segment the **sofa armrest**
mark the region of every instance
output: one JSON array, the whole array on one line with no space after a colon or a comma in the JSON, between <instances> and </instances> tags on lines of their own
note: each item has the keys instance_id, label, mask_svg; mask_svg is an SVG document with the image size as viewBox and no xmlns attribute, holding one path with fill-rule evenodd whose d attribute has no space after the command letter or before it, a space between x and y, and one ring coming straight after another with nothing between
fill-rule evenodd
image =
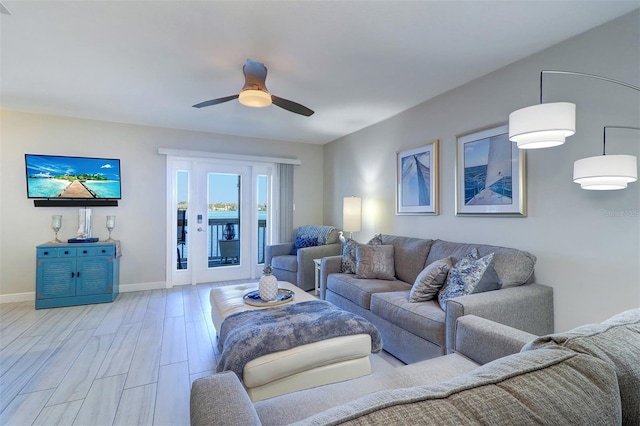
<instances>
[{"instance_id":1,"label":"sofa armrest","mask_svg":"<svg viewBox=\"0 0 640 426\"><path fill-rule=\"evenodd\" d=\"M447 301L446 310L446 353L451 353L456 349L455 344L456 323L459 317L472 314L502 324L537 335L542 335L552 333L554 328L553 315L553 288L538 284L525 284L517 287L508 287L503 289L453 298Z\"/></svg>"},{"instance_id":2,"label":"sofa armrest","mask_svg":"<svg viewBox=\"0 0 640 426\"><path fill-rule=\"evenodd\" d=\"M537 336L502 324L473 315L465 315L457 319L455 342L455 351L480 364L485 364L499 358L520 352L520 351L525 344L535 339Z\"/></svg>"},{"instance_id":3,"label":"sofa armrest","mask_svg":"<svg viewBox=\"0 0 640 426\"><path fill-rule=\"evenodd\" d=\"M320 279L319 287L320 285L320 300L326 300L326 288L327 278L329 274L336 273L340 273L342 270L342 256L338 255L338 256L323 257L321 264Z\"/></svg>"},{"instance_id":4,"label":"sofa armrest","mask_svg":"<svg viewBox=\"0 0 640 426\"><path fill-rule=\"evenodd\" d=\"M288 242L290 243L284 243L269 245L265 246L265 265L270 265L272 262L272 258L278 256L285 255L289 255L295 243Z\"/></svg>"},{"instance_id":5,"label":"sofa armrest","mask_svg":"<svg viewBox=\"0 0 640 426\"><path fill-rule=\"evenodd\" d=\"M260 420L248 395L235 373L231 372L224 372L195 380L191 387L190 410L190 422L192 426L219 425L257 425L261 424Z\"/></svg>"},{"instance_id":6,"label":"sofa armrest","mask_svg":"<svg viewBox=\"0 0 640 426\"><path fill-rule=\"evenodd\" d=\"M315 266L313 260L336 255L340 253L342 245L340 243L336 243L298 249L297 253L298 269L298 286L307 291L315 287Z\"/></svg>"}]
</instances>

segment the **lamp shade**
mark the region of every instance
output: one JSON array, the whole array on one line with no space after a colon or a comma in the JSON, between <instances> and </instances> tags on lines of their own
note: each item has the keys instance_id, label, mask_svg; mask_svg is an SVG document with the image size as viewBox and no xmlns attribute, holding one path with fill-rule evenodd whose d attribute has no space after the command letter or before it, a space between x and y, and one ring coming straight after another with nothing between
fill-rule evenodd
<instances>
[{"instance_id":1,"label":"lamp shade","mask_svg":"<svg viewBox=\"0 0 640 426\"><path fill-rule=\"evenodd\" d=\"M241 91L238 98L240 103L246 106L253 107L265 107L271 105L272 101L270 93L257 89L247 89Z\"/></svg>"},{"instance_id":2,"label":"lamp shade","mask_svg":"<svg viewBox=\"0 0 640 426\"><path fill-rule=\"evenodd\" d=\"M361 228L362 205L361 198L357 197L345 197L343 201L343 230L347 232L359 232Z\"/></svg>"},{"instance_id":3,"label":"lamp shade","mask_svg":"<svg viewBox=\"0 0 640 426\"><path fill-rule=\"evenodd\" d=\"M629 155L601 155L603 156L589 157L575 161L574 168L573 179L575 183L580 184L582 189L591 190L614 190L626 188L628 183L633 182L637 180L637 157Z\"/></svg>"},{"instance_id":4,"label":"lamp shade","mask_svg":"<svg viewBox=\"0 0 640 426\"><path fill-rule=\"evenodd\" d=\"M516 142L519 149L533 149L557 146L565 143L566 137L575 134L575 103L559 102L557 103L547 103L523 108L513 112L509 116L509 140Z\"/></svg>"}]
</instances>

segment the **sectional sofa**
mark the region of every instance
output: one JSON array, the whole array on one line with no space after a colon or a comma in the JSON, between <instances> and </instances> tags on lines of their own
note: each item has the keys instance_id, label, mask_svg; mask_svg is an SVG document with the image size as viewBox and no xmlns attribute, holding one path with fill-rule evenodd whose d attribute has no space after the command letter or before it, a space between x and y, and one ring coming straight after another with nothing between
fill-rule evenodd
<instances>
[{"instance_id":1,"label":"sectional sofa","mask_svg":"<svg viewBox=\"0 0 640 426\"><path fill-rule=\"evenodd\" d=\"M344 309L362 316L374 323L381 333L385 350L406 363L411 363L451 353L455 350L455 334L456 320L462 316L472 314L537 335L553 333L553 291L551 287L534 283L535 256L527 252L511 248L487 245L462 243L388 235L379 235L378 244L393 246L394 279L363 279L352 273L342 273L342 256L334 256L323 258L321 266L320 297ZM502 289L457 297L446 301L446 308L443 310L437 299L415 303L409 301L410 291L417 277L426 266L445 258L452 258L454 263L467 255L475 248L480 258L494 252L493 266L502 284Z\"/></svg>"},{"instance_id":2,"label":"sectional sofa","mask_svg":"<svg viewBox=\"0 0 640 426\"><path fill-rule=\"evenodd\" d=\"M455 353L359 378L284 395L255 403L251 402L236 375L232 373L224 373L198 379L191 386L191 425L245 425L404 424L446 425L463 424L615 425L634 426L640 424L640 308L619 314L600 324L579 327L569 332L539 337L472 315L458 318L455 336L457 349Z\"/></svg>"}]
</instances>

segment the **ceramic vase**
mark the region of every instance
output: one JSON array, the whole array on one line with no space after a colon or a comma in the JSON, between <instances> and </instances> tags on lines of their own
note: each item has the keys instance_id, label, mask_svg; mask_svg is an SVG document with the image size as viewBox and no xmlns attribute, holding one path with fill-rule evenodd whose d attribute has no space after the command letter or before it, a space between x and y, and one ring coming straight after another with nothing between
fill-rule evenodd
<instances>
[{"instance_id":1,"label":"ceramic vase","mask_svg":"<svg viewBox=\"0 0 640 426\"><path fill-rule=\"evenodd\" d=\"M278 289L277 278L270 273L272 273L272 269L270 265L268 265L263 270L264 274L259 281L259 290L260 298L264 301L272 301L276 299L278 293Z\"/></svg>"}]
</instances>

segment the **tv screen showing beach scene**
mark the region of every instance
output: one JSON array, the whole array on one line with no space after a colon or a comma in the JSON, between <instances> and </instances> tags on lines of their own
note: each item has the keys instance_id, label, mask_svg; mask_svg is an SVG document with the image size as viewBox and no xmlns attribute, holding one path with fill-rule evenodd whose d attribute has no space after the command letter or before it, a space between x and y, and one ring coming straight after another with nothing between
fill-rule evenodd
<instances>
[{"instance_id":1,"label":"tv screen showing beach scene","mask_svg":"<svg viewBox=\"0 0 640 426\"><path fill-rule=\"evenodd\" d=\"M121 199L121 189L120 160L116 159L57 156L25 154L28 198L75 199Z\"/></svg>"}]
</instances>

